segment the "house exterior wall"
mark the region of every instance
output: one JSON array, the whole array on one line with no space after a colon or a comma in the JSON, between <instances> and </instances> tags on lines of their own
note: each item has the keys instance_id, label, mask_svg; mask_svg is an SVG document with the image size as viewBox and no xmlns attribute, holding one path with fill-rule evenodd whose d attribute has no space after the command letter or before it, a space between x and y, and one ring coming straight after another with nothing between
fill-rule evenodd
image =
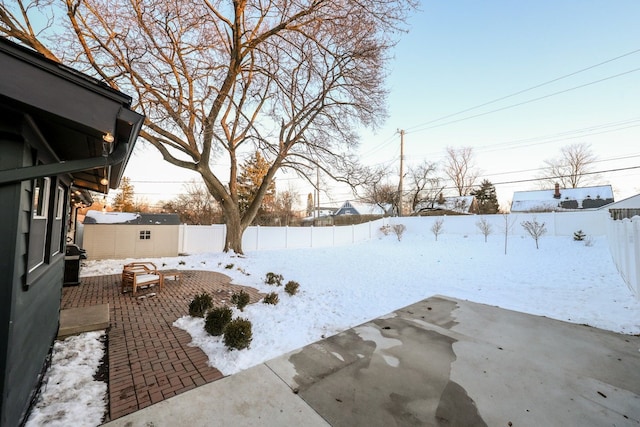
<instances>
[{"instance_id":1,"label":"house exterior wall","mask_svg":"<svg viewBox=\"0 0 640 427\"><path fill-rule=\"evenodd\" d=\"M64 251L59 250L65 243L60 241L64 233L67 208L66 200L62 200L64 209L61 219L55 213L60 197L66 197L69 185L57 177L50 177L50 190L46 208L48 213L47 226L37 234L46 241L35 242L32 233L33 223L32 206L34 182L28 181L12 184L0 185L0 198L3 208L0 213L0 298L0 393L0 427L20 425L27 413L31 400L37 389L49 353L57 333L64 268ZM2 151L0 158L0 170L33 165L37 162L47 163L51 161L51 155L46 148L38 144L32 132L23 126L20 116L0 109L0 144ZM44 252L42 263L28 271L28 261L36 243ZM61 195L58 188L65 190Z\"/></svg>"},{"instance_id":2,"label":"house exterior wall","mask_svg":"<svg viewBox=\"0 0 640 427\"><path fill-rule=\"evenodd\" d=\"M179 225L145 225L123 224L84 224L83 241L83 247L87 252L87 258L91 260L108 259L173 257L178 256L179 240Z\"/></svg>"}]
</instances>

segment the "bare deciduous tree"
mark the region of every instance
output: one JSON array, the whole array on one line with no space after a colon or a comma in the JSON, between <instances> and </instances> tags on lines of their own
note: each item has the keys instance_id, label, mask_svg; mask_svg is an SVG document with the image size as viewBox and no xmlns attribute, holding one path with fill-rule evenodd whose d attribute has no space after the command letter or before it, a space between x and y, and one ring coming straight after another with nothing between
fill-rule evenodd
<instances>
[{"instance_id":1,"label":"bare deciduous tree","mask_svg":"<svg viewBox=\"0 0 640 427\"><path fill-rule=\"evenodd\" d=\"M431 230L435 237L436 242L438 239L438 235L442 233L443 231L443 227L444 219L440 218L440 219L435 220L431 227Z\"/></svg>"},{"instance_id":2,"label":"bare deciduous tree","mask_svg":"<svg viewBox=\"0 0 640 427\"><path fill-rule=\"evenodd\" d=\"M183 192L174 199L169 201L163 202L162 206L164 211L177 213L180 217L182 223L194 225L210 225L215 223L219 223L222 219L221 209L215 200L209 193L205 186L195 180L192 180L183 185Z\"/></svg>"},{"instance_id":3,"label":"bare deciduous tree","mask_svg":"<svg viewBox=\"0 0 640 427\"><path fill-rule=\"evenodd\" d=\"M397 35L409 13L417 3L412 0L380 0L375 2L322 0L303 2L278 0L225 2L206 0L187 2L159 0L59 0L65 9L56 17L67 31L55 34L57 42L47 48L44 37L31 30L30 13L46 1L17 0L10 6L0 2L0 32L62 62L98 77L114 88L133 95L133 108L147 115L141 137L160 151L165 161L200 174L208 190L222 207L227 228L225 249L242 253L242 235L257 213L262 200L277 171L287 167L308 178L319 168L329 176L346 181L358 177L357 157L349 153L358 140L355 130L359 125L375 127L385 114L385 67ZM258 150L269 163L269 168L251 204L242 213L238 207L238 163L242 156ZM227 177L215 172L212 166L223 162L230 165Z\"/></svg>"},{"instance_id":4,"label":"bare deciduous tree","mask_svg":"<svg viewBox=\"0 0 640 427\"><path fill-rule=\"evenodd\" d=\"M412 213L414 212L420 203L427 203L432 208L444 188L443 180L436 175L438 166L434 163L425 161L415 166L408 168L406 180L408 190L406 191L407 197L410 200Z\"/></svg>"},{"instance_id":5,"label":"bare deciduous tree","mask_svg":"<svg viewBox=\"0 0 640 427\"><path fill-rule=\"evenodd\" d=\"M360 201L376 205L386 211L391 207L395 212L399 212L400 193L397 186L388 182L389 172L386 168L369 169L367 179L362 181L359 187L361 194L359 198Z\"/></svg>"},{"instance_id":6,"label":"bare deciduous tree","mask_svg":"<svg viewBox=\"0 0 640 427\"><path fill-rule=\"evenodd\" d=\"M553 185L558 182L562 188L576 188L586 183L596 180L598 176L592 175L593 165L597 158L593 153L589 144L582 143L580 144L572 144L561 148L561 153L560 157L556 159L546 160L542 177L544 186Z\"/></svg>"},{"instance_id":7,"label":"bare deciduous tree","mask_svg":"<svg viewBox=\"0 0 640 427\"><path fill-rule=\"evenodd\" d=\"M485 218L481 218L480 220L476 222L476 225L484 236L485 243L487 242L487 238L493 231L493 227L491 223Z\"/></svg>"},{"instance_id":8,"label":"bare deciduous tree","mask_svg":"<svg viewBox=\"0 0 640 427\"><path fill-rule=\"evenodd\" d=\"M517 218L516 216L511 215L507 213L503 213L504 224L504 228L503 229L505 238L504 243L504 250L505 256L507 253L508 235L512 230L514 225Z\"/></svg>"},{"instance_id":9,"label":"bare deciduous tree","mask_svg":"<svg viewBox=\"0 0 640 427\"><path fill-rule=\"evenodd\" d=\"M445 160L444 170L446 174L452 181L454 186L458 192L458 196L463 196L468 195L473 188L480 172L476 169L474 161L474 153L472 147L462 147L457 149L452 147L447 147Z\"/></svg>"},{"instance_id":10,"label":"bare deciduous tree","mask_svg":"<svg viewBox=\"0 0 640 427\"><path fill-rule=\"evenodd\" d=\"M531 220L522 222L521 225L534 240L536 244L536 249L539 249L539 245L538 243L541 236L547 232L544 221L540 224L534 216Z\"/></svg>"}]
</instances>

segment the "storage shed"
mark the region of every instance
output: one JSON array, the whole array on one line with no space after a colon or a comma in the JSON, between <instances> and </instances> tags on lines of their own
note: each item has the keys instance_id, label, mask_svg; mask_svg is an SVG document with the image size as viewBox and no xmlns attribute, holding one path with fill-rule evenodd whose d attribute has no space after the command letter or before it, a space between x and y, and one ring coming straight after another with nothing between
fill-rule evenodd
<instances>
[{"instance_id":1,"label":"storage shed","mask_svg":"<svg viewBox=\"0 0 640 427\"><path fill-rule=\"evenodd\" d=\"M84 221L84 227L83 246L86 250L88 259L109 259L142 258L173 257L178 256L180 225L180 220L177 214L124 213L120 212L110 212L88 211Z\"/></svg>"},{"instance_id":2,"label":"storage shed","mask_svg":"<svg viewBox=\"0 0 640 427\"><path fill-rule=\"evenodd\" d=\"M0 427L22 426L47 365L47 360L58 331L65 261L66 237L72 194L82 189L105 192L110 188L117 188L144 118L130 109L131 98L83 74L0 37L0 198L2 205L0 212L0 397Z\"/></svg>"}]
</instances>

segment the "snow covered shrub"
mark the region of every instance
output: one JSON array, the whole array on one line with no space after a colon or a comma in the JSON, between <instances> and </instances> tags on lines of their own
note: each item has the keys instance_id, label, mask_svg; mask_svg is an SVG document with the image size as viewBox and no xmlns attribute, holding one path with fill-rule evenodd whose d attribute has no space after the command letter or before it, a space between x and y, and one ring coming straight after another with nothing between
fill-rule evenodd
<instances>
[{"instance_id":1,"label":"snow covered shrub","mask_svg":"<svg viewBox=\"0 0 640 427\"><path fill-rule=\"evenodd\" d=\"M592 247L594 244L593 238L591 237L586 237L586 239L584 241L584 245L587 247Z\"/></svg>"},{"instance_id":2,"label":"snow covered shrub","mask_svg":"<svg viewBox=\"0 0 640 427\"><path fill-rule=\"evenodd\" d=\"M402 224L394 224L392 228L394 233L396 234L398 241L401 241L402 236L406 229L406 226Z\"/></svg>"},{"instance_id":3,"label":"snow covered shrub","mask_svg":"<svg viewBox=\"0 0 640 427\"><path fill-rule=\"evenodd\" d=\"M279 301L279 297L277 293L276 292L272 292L268 294L263 298L263 303L268 304L276 305Z\"/></svg>"},{"instance_id":4,"label":"snow covered shrub","mask_svg":"<svg viewBox=\"0 0 640 427\"><path fill-rule=\"evenodd\" d=\"M292 296L296 294L297 294L299 287L300 286L298 282L294 281L289 281L285 286L285 292Z\"/></svg>"},{"instance_id":5,"label":"snow covered shrub","mask_svg":"<svg viewBox=\"0 0 640 427\"><path fill-rule=\"evenodd\" d=\"M233 293L231 297L231 303L235 305L240 311L243 311L244 307L249 303L250 299L250 295L243 290L239 290L241 291L237 293Z\"/></svg>"},{"instance_id":6,"label":"snow covered shrub","mask_svg":"<svg viewBox=\"0 0 640 427\"><path fill-rule=\"evenodd\" d=\"M223 334L224 329L229 323L232 319L232 310L226 306L213 308L207 315L205 321L204 329L211 335L215 336L219 336Z\"/></svg>"},{"instance_id":7,"label":"snow covered shrub","mask_svg":"<svg viewBox=\"0 0 640 427\"><path fill-rule=\"evenodd\" d=\"M225 264L225 269L232 269L234 266L235 265L231 263L226 265Z\"/></svg>"},{"instance_id":8,"label":"snow covered shrub","mask_svg":"<svg viewBox=\"0 0 640 427\"><path fill-rule=\"evenodd\" d=\"M281 274L276 274L272 272L268 272L266 275L265 283L271 285L281 286L284 278Z\"/></svg>"},{"instance_id":9,"label":"snow covered shrub","mask_svg":"<svg viewBox=\"0 0 640 427\"><path fill-rule=\"evenodd\" d=\"M574 232L573 237L574 241L582 241L585 239L586 235L582 230L577 230L579 231Z\"/></svg>"},{"instance_id":10,"label":"snow covered shrub","mask_svg":"<svg viewBox=\"0 0 640 427\"><path fill-rule=\"evenodd\" d=\"M195 296L189 305L189 315L196 317L204 317L205 313L213 306L213 302L212 297L206 292Z\"/></svg>"},{"instance_id":11,"label":"snow covered shrub","mask_svg":"<svg viewBox=\"0 0 640 427\"><path fill-rule=\"evenodd\" d=\"M238 317L229 322L224 329L224 336L223 338L225 346L230 350L236 349L240 350L248 348L252 340L252 323L247 319Z\"/></svg>"},{"instance_id":12,"label":"snow covered shrub","mask_svg":"<svg viewBox=\"0 0 640 427\"><path fill-rule=\"evenodd\" d=\"M385 236L389 235L390 231L391 233L391 229L390 225L387 224L380 227L380 232Z\"/></svg>"}]
</instances>

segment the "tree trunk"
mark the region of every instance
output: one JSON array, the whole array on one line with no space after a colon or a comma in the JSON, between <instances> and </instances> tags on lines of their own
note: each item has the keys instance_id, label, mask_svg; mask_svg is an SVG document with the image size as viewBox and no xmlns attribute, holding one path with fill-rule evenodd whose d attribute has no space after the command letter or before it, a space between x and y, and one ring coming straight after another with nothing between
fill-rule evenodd
<instances>
[{"instance_id":1,"label":"tree trunk","mask_svg":"<svg viewBox=\"0 0 640 427\"><path fill-rule=\"evenodd\" d=\"M224 251L225 252L233 251L238 254L243 254L242 247L242 236L244 232L244 229L241 222L239 213L237 209L229 209L224 212L226 228L226 233Z\"/></svg>"}]
</instances>

